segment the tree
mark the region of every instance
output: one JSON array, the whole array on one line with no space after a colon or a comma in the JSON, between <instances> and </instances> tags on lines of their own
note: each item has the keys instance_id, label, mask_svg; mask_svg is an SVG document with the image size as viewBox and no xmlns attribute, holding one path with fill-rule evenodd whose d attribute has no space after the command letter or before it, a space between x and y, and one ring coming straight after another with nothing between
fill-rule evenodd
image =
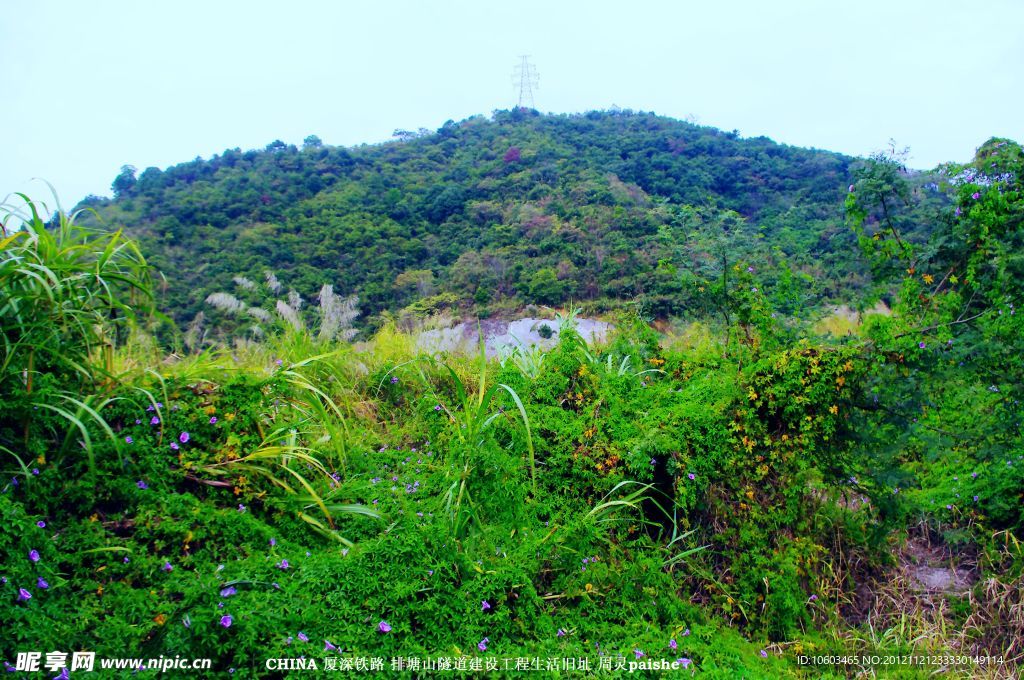
<instances>
[{"instance_id":1,"label":"tree","mask_svg":"<svg viewBox=\"0 0 1024 680\"><path fill-rule=\"evenodd\" d=\"M111 186L115 198L120 198L128 196L134 188L137 182L135 174L137 169L131 165L123 165L118 176L114 180Z\"/></svg>"},{"instance_id":2,"label":"tree","mask_svg":"<svg viewBox=\"0 0 1024 680\"><path fill-rule=\"evenodd\" d=\"M314 135L308 135L303 141L303 149L318 149L323 147L323 142L318 136Z\"/></svg>"}]
</instances>

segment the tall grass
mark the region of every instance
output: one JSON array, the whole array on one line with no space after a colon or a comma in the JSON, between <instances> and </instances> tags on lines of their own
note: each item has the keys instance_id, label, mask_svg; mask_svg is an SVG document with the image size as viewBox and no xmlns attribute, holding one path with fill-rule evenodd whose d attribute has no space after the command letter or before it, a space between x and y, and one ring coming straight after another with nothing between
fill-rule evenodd
<instances>
[{"instance_id":1,"label":"tall grass","mask_svg":"<svg viewBox=\"0 0 1024 680\"><path fill-rule=\"evenodd\" d=\"M153 295L148 265L138 248L119 231L104 231L82 227L76 222L79 212L69 215L58 208L50 220L43 220L48 208L19 193L21 203L0 205L0 400L0 431L21 431L21 441L0 440L0 447L8 451L41 445L36 429L46 431L46 440L60 445L60 451L72 450L75 435L95 472L89 424L114 437L99 412L104 404L100 395L115 383L115 352L125 343L139 319L152 312ZM65 426L55 425L53 419L37 417L40 410L55 415Z\"/></svg>"}]
</instances>

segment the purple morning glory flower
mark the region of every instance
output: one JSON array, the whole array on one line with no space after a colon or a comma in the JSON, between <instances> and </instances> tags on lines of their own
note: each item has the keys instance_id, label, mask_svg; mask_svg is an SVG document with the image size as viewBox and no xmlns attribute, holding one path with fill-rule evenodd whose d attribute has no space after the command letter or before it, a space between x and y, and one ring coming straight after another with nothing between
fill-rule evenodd
<instances>
[{"instance_id":1,"label":"purple morning glory flower","mask_svg":"<svg viewBox=\"0 0 1024 680\"><path fill-rule=\"evenodd\" d=\"M275 361L275 365L280 366L283 364L283 360L282 359L278 359Z\"/></svg>"},{"instance_id":2,"label":"purple morning glory flower","mask_svg":"<svg viewBox=\"0 0 1024 680\"><path fill-rule=\"evenodd\" d=\"M234 595L238 592L234 586L228 586L220 591L220 596L226 598Z\"/></svg>"},{"instance_id":3,"label":"purple morning glory flower","mask_svg":"<svg viewBox=\"0 0 1024 680\"><path fill-rule=\"evenodd\" d=\"M338 651L338 648L328 640L324 640L325 644L324 651Z\"/></svg>"},{"instance_id":4,"label":"purple morning glory flower","mask_svg":"<svg viewBox=\"0 0 1024 680\"><path fill-rule=\"evenodd\" d=\"M136 425L140 425L142 421L140 419L136 419L135 422Z\"/></svg>"},{"instance_id":5,"label":"purple morning glory flower","mask_svg":"<svg viewBox=\"0 0 1024 680\"><path fill-rule=\"evenodd\" d=\"M923 341L918 344L919 349L925 349L926 346L924 342Z\"/></svg>"},{"instance_id":6,"label":"purple morning glory flower","mask_svg":"<svg viewBox=\"0 0 1024 680\"><path fill-rule=\"evenodd\" d=\"M379 632L384 633L388 633L393 629L385 620L381 620L378 625Z\"/></svg>"},{"instance_id":7,"label":"purple morning glory flower","mask_svg":"<svg viewBox=\"0 0 1024 680\"><path fill-rule=\"evenodd\" d=\"M275 537L274 539L273 537L269 539L269 544L271 547L276 546L277 543Z\"/></svg>"},{"instance_id":8,"label":"purple morning glory flower","mask_svg":"<svg viewBox=\"0 0 1024 680\"><path fill-rule=\"evenodd\" d=\"M42 577L38 577L37 582L37 587L41 589L48 589L49 585L47 581Z\"/></svg>"},{"instance_id":9,"label":"purple morning glory flower","mask_svg":"<svg viewBox=\"0 0 1024 680\"><path fill-rule=\"evenodd\" d=\"M233 623L233 619L231 615L223 615L220 620L220 625L226 628L230 627Z\"/></svg>"},{"instance_id":10,"label":"purple morning glory flower","mask_svg":"<svg viewBox=\"0 0 1024 680\"><path fill-rule=\"evenodd\" d=\"M980 194L979 192L975 192L971 194L972 199L977 200L980 198Z\"/></svg>"},{"instance_id":11,"label":"purple morning glory flower","mask_svg":"<svg viewBox=\"0 0 1024 680\"><path fill-rule=\"evenodd\" d=\"M27 602L32 596L30 592L24 588L19 588L18 594L17 601L22 602Z\"/></svg>"},{"instance_id":12,"label":"purple morning glory flower","mask_svg":"<svg viewBox=\"0 0 1024 680\"><path fill-rule=\"evenodd\" d=\"M150 424L154 426L159 424L160 422L159 418L157 416L153 416L151 419Z\"/></svg>"},{"instance_id":13,"label":"purple morning glory flower","mask_svg":"<svg viewBox=\"0 0 1024 680\"><path fill-rule=\"evenodd\" d=\"M675 650L676 650L678 646L676 640L674 639L670 639L669 644L670 649Z\"/></svg>"},{"instance_id":14,"label":"purple morning glory flower","mask_svg":"<svg viewBox=\"0 0 1024 680\"><path fill-rule=\"evenodd\" d=\"M170 572L174 569L170 562L165 562L165 564L160 568L166 572Z\"/></svg>"},{"instance_id":15,"label":"purple morning glory flower","mask_svg":"<svg viewBox=\"0 0 1024 680\"><path fill-rule=\"evenodd\" d=\"M131 561L130 560L128 557L124 557L123 559L123 563L127 564Z\"/></svg>"},{"instance_id":16,"label":"purple morning glory flower","mask_svg":"<svg viewBox=\"0 0 1024 680\"><path fill-rule=\"evenodd\" d=\"M645 654L642 650L638 649L634 649L635 658L639 660L645 656Z\"/></svg>"},{"instance_id":17,"label":"purple morning glory flower","mask_svg":"<svg viewBox=\"0 0 1024 680\"><path fill-rule=\"evenodd\" d=\"M974 502L978 502L979 498L978 494L973 497Z\"/></svg>"},{"instance_id":18,"label":"purple morning glory flower","mask_svg":"<svg viewBox=\"0 0 1024 680\"><path fill-rule=\"evenodd\" d=\"M124 440L129 445L133 443L133 438L130 436L126 436Z\"/></svg>"},{"instance_id":19,"label":"purple morning glory flower","mask_svg":"<svg viewBox=\"0 0 1024 680\"><path fill-rule=\"evenodd\" d=\"M485 611L491 608L491 605L486 600L482 600L482 611Z\"/></svg>"},{"instance_id":20,"label":"purple morning glory flower","mask_svg":"<svg viewBox=\"0 0 1024 680\"><path fill-rule=\"evenodd\" d=\"M146 482L142 480L137 481L137 487L140 489L144 489L142 490L148 489L148 486Z\"/></svg>"},{"instance_id":21,"label":"purple morning glory flower","mask_svg":"<svg viewBox=\"0 0 1024 680\"><path fill-rule=\"evenodd\" d=\"M238 507L238 511L242 513L246 512L246 508L243 504L239 504Z\"/></svg>"},{"instance_id":22,"label":"purple morning glory flower","mask_svg":"<svg viewBox=\"0 0 1024 680\"><path fill-rule=\"evenodd\" d=\"M480 641L477 645L479 651L483 652L487 650L487 643L489 642L489 638L486 637Z\"/></svg>"},{"instance_id":23,"label":"purple morning glory flower","mask_svg":"<svg viewBox=\"0 0 1024 680\"><path fill-rule=\"evenodd\" d=\"M188 443L190 438L189 432L185 431L179 435L179 441L182 443Z\"/></svg>"},{"instance_id":24,"label":"purple morning glory flower","mask_svg":"<svg viewBox=\"0 0 1024 680\"><path fill-rule=\"evenodd\" d=\"M392 376L391 381L392 384L397 384L398 382L399 381L397 376Z\"/></svg>"},{"instance_id":25,"label":"purple morning glory flower","mask_svg":"<svg viewBox=\"0 0 1024 680\"><path fill-rule=\"evenodd\" d=\"M303 642L309 642L309 639L307 635L303 632L298 632L297 637Z\"/></svg>"},{"instance_id":26,"label":"purple morning glory flower","mask_svg":"<svg viewBox=\"0 0 1024 680\"><path fill-rule=\"evenodd\" d=\"M32 471L31 471L34 476L38 476L40 474L40 470L37 468L33 468Z\"/></svg>"},{"instance_id":27,"label":"purple morning glory flower","mask_svg":"<svg viewBox=\"0 0 1024 680\"><path fill-rule=\"evenodd\" d=\"M40 560L40 556L37 550L31 549L28 554L29 559L33 562L37 562Z\"/></svg>"},{"instance_id":28,"label":"purple morning glory flower","mask_svg":"<svg viewBox=\"0 0 1024 680\"><path fill-rule=\"evenodd\" d=\"M36 523L39 528L44 528L47 526L46 525L45 521L41 520L40 520Z\"/></svg>"},{"instance_id":29,"label":"purple morning glory flower","mask_svg":"<svg viewBox=\"0 0 1024 680\"><path fill-rule=\"evenodd\" d=\"M564 637L568 634L567 633L563 628L559 628L556 633L557 638L558 637Z\"/></svg>"},{"instance_id":30,"label":"purple morning glory flower","mask_svg":"<svg viewBox=\"0 0 1024 680\"><path fill-rule=\"evenodd\" d=\"M763 658L767 658L768 656L768 654L766 650L762 649L761 651L760 649L760 654Z\"/></svg>"},{"instance_id":31,"label":"purple morning glory flower","mask_svg":"<svg viewBox=\"0 0 1024 680\"><path fill-rule=\"evenodd\" d=\"M689 472L688 477L691 481L695 480L695 475L694 473L690 473Z\"/></svg>"},{"instance_id":32,"label":"purple morning glory flower","mask_svg":"<svg viewBox=\"0 0 1024 680\"><path fill-rule=\"evenodd\" d=\"M170 448L175 451L178 451L180 447L177 443L172 441L170 444Z\"/></svg>"},{"instance_id":33,"label":"purple morning glory flower","mask_svg":"<svg viewBox=\"0 0 1024 680\"><path fill-rule=\"evenodd\" d=\"M692 662L692 660L688 658L681 658L676 661L681 665L683 669L686 669Z\"/></svg>"},{"instance_id":34,"label":"purple morning glory flower","mask_svg":"<svg viewBox=\"0 0 1024 680\"><path fill-rule=\"evenodd\" d=\"M442 408L440 404L436 405L435 404L434 410L437 411L441 411Z\"/></svg>"},{"instance_id":35,"label":"purple morning glory flower","mask_svg":"<svg viewBox=\"0 0 1024 680\"><path fill-rule=\"evenodd\" d=\"M210 418L209 423L212 424L216 424L218 420L216 416L214 416Z\"/></svg>"},{"instance_id":36,"label":"purple morning glory flower","mask_svg":"<svg viewBox=\"0 0 1024 680\"><path fill-rule=\"evenodd\" d=\"M962 211L960 207L956 207L955 211L955 215L959 217L962 213Z\"/></svg>"},{"instance_id":37,"label":"purple morning glory flower","mask_svg":"<svg viewBox=\"0 0 1024 680\"><path fill-rule=\"evenodd\" d=\"M682 633L682 637L685 637L690 635L690 631L688 628Z\"/></svg>"},{"instance_id":38,"label":"purple morning glory flower","mask_svg":"<svg viewBox=\"0 0 1024 680\"><path fill-rule=\"evenodd\" d=\"M282 570L286 570L290 568L290 567L289 563L287 559L282 559L280 563L276 566Z\"/></svg>"}]
</instances>

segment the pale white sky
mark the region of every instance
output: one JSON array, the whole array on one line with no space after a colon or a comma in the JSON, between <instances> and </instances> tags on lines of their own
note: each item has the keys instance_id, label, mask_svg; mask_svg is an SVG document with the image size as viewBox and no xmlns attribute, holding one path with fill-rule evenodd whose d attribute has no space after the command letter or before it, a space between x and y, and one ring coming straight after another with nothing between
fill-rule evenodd
<instances>
[{"instance_id":1,"label":"pale white sky","mask_svg":"<svg viewBox=\"0 0 1024 680\"><path fill-rule=\"evenodd\" d=\"M276 138L296 145L311 133L334 145L384 142L396 128L429 128L516 104L511 75L520 54L529 54L541 75L535 106L543 112L578 112L617 106L696 121L749 136L766 135L779 142L864 155L884 147L890 138L911 149L911 167L926 168L946 160L965 161L990 135L1024 139L1024 0L811 0L571 2L521 0L498 3L478 0L287 2L208 0L0 0L0 197L15 190L48 200L48 189L33 176L53 182L66 208L89 193L106 195L122 164L163 167L232 148L262 148Z\"/></svg>"}]
</instances>

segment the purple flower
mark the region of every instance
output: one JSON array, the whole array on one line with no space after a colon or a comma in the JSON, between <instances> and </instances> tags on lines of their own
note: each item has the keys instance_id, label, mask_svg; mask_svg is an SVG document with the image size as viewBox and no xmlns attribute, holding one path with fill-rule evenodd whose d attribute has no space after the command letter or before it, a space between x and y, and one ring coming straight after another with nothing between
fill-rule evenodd
<instances>
[{"instance_id":1,"label":"purple flower","mask_svg":"<svg viewBox=\"0 0 1024 680\"><path fill-rule=\"evenodd\" d=\"M175 451L177 451L180 449L179 445L175 442L172 441L170 444L170 448Z\"/></svg>"},{"instance_id":2,"label":"purple flower","mask_svg":"<svg viewBox=\"0 0 1024 680\"><path fill-rule=\"evenodd\" d=\"M388 633L393 629L385 620L381 620L378 625L379 632L384 633Z\"/></svg>"},{"instance_id":3,"label":"purple flower","mask_svg":"<svg viewBox=\"0 0 1024 680\"><path fill-rule=\"evenodd\" d=\"M159 424L160 422L159 418L157 416L153 416L151 419L150 424L154 426Z\"/></svg>"},{"instance_id":4,"label":"purple flower","mask_svg":"<svg viewBox=\"0 0 1024 680\"><path fill-rule=\"evenodd\" d=\"M649 464L653 466L657 464L656 458L652 458L651 460L650 458Z\"/></svg>"},{"instance_id":5,"label":"purple flower","mask_svg":"<svg viewBox=\"0 0 1024 680\"><path fill-rule=\"evenodd\" d=\"M246 513L246 506L242 505L244 504L239 504L238 507L238 512L244 513L245 511Z\"/></svg>"},{"instance_id":6,"label":"purple flower","mask_svg":"<svg viewBox=\"0 0 1024 680\"><path fill-rule=\"evenodd\" d=\"M567 633L563 628L559 628L557 631L556 636L559 637L564 637L568 634Z\"/></svg>"},{"instance_id":7,"label":"purple flower","mask_svg":"<svg viewBox=\"0 0 1024 680\"><path fill-rule=\"evenodd\" d=\"M689 472L688 477L691 481L695 480L695 475L694 473L690 473Z\"/></svg>"},{"instance_id":8,"label":"purple flower","mask_svg":"<svg viewBox=\"0 0 1024 680\"><path fill-rule=\"evenodd\" d=\"M308 637L305 633L300 631L297 635L298 638L303 642L309 642L309 638Z\"/></svg>"},{"instance_id":9,"label":"purple flower","mask_svg":"<svg viewBox=\"0 0 1024 680\"><path fill-rule=\"evenodd\" d=\"M485 611L491 608L491 605L486 600L482 600L482 611Z\"/></svg>"},{"instance_id":10,"label":"purple flower","mask_svg":"<svg viewBox=\"0 0 1024 680\"><path fill-rule=\"evenodd\" d=\"M977 495L976 495L974 497L973 495L973 500L976 504L979 500L979 496Z\"/></svg>"},{"instance_id":11,"label":"purple flower","mask_svg":"<svg viewBox=\"0 0 1024 680\"><path fill-rule=\"evenodd\" d=\"M184 430L179 436L179 441L182 443L188 443L190 436L188 432Z\"/></svg>"},{"instance_id":12,"label":"purple flower","mask_svg":"<svg viewBox=\"0 0 1024 680\"><path fill-rule=\"evenodd\" d=\"M812 602L817 600L818 598L819 597L815 594L812 594L809 598L808 602L809 601Z\"/></svg>"},{"instance_id":13,"label":"purple flower","mask_svg":"<svg viewBox=\"0 0 1024 680\"><path fill-rule=\"evenodd\" d=\"M137 487L140 489L144 489L142 490L148 489L148 486L146 482L142 480L138 480L140 481L137 481Z\"/></svg>"},{"instance_id":14,"label":"purple flower","mask_svg":"<svg viewBox=\"0 0 1024 680\"><path fill-rule=\"evenodd\" d=\"M683 669L686 669L692 662L692 660L688 658L681 658L676 661L681 665Z\"/></svg>"},{"instance_id":15,"label":"purple flower","mask_svg":"<svg viewBox=\"0 0 1024 680\"><path fill-rule=\"evenodd\" d=\"M41 589L48 589L49 585L47 581L42 577L38 577L37 582L37 587Z\"/></svg>"},{"instance_id":16,"label":"purple flower","mask_svg":"<svg viewBox=\"0 0 1024 680\"><path fill-rule=\"evenodd\" d=\"M391 381L392 384L397 384L399 381L397 376L392 376Z\"/></svg>"},{"instance_id":17,"label":"purple flower","mask_svg":"<svg viewBox=\"0 0 1024 680\"><path fill-rule=\"evenodd\" d=\"M124 440L129 445L133 443L133 438L130 436L126 436Z\"/></svg>"},{"instance_id":18,"label":"purple flower","mask_svg":"<svg viewBox=\"0 0 1024 680\"><path fill-rule=\"evenodd\" d=\"M166 572L170 572L174 569L170 562L165 562L165 564L160 568Z\"/></svg>"},{"instance_id":19,"label":"purple flower","mask_svg":"<svg viewBox=\"0 0 1024 680\"><path fill-rule=\"evenodd\" d=\"M280 366L283 364L283 360L282 359L278 359L275 361L275 365Z\"/></svg>"},{"instance_id":20,"label":"purple flower","mask_svg":"<svg viewBox=\"0 0 1024 680\"><path fill-rule=\"evenodd\" d=\"M269 539L269 544L271 547L276 546L277 542L275 538L274 539L273 537Z\"/></svg>"},{"instance_id":21,"label":"purple flower","mask_svg":"<svg viewBox=\"0 0 1024 680\"><path fill-rule=\"evenodd\" d=\"M767 658L768 656L768 654L766 650L762 649L761 651L760 649L760 654L763 658Z\"/></svg>"},{"instance_id":22,"label":"purple flower","mask_svg":"<svg viewBox=\"0 0 1024 680\"><path fill-rule=\"evenodd\" d=\"M212 424L216 424L218 419L216 418L218 417L214 416L210 418L209 422L212 426Z\"/></svg>"},{"instance_id":23,"label":"purple flower","mask_svg":"<svg viewBox=\"0 0 1024 680\"><path fill-rule=\"evenodd\" d=\"M290 568L290 567L289 563L287 559L282 559L280 563L276 566L282 570L286 570Z\"/></svg>"},{"instance_id":24,"label":"purple flower","mask_svg":"<svg viewBox=\"0 0 1024 680\"><path fill-rule=\"evenodd\" d=\"M690 635L690 631L688 628L682 633L682 637L685 637Z\"/></svg>"},{"instance_id":25,"label":"purple flower","mask_svg":"<svg viewBox=\"0 0 1024 680\"><path fill-rule=\"evenodd\" d=\"M32 597L31 593L27 590L23 588L19 588L18 594L17 601L22 602L27 602Z\"/></svg>"},{"instance_id":26,"label":"purple flower","mask_svg":"<svg viewBox=\"0 0 1024 680\"><path fill-rule=\"evenodd\" d=\"M230 627L233 623L233 619L231 615L223 615L220 620L220 625L226 628Z\"/></svg>"},{"instance_id":27,"label":"purple flower","mask_svg":"<svg viewBox=\"0 0 1024 680\"><path fill-rule=\"evenodd\" d=\"M747 268L747 272L749 273L753 273L754 271L754 267L752 266L748 266Z\"/></svg>"},{"instance_id":28,"label":"purple flower","mask_svg":"<svg viewBox=\"0 0 1024 680\"><path fill-rule=\"evenodd\" d=\"M434 410L437 411L441 411L442 408L440 404L436 405L435 404Z\"/></svg>"},{"instance_id":29,"label":"purple flower","mask_svg":"<svg viewBox=\"0 0 1024 680\"><path fill-rule=\"evenodd\" d=\"M123 563L127 564L131 561L130 560L127 556L123 558Z\"/></svg>"},{"instance_id":30,"label":"purple flower","mask_svg":"<svg viewBox=\"0 0 1024 680\"><path fill-rule=\"evenodd\" d=\"M674 639L670 639L669 644L670 649L675 650L676 650L678 646L676 640Z\"/></svg>"},{"instance_id":31,"label":"purple flower","mask_svg":"<svg viewBox=\"0 0 1024 680\"><path fill-rule=\"evenodd\" d=\"M338 651L338 648L328 640L324 640L325 645L324 650L325 651Z\"/></svg>"},{"instance_id":32,"label":"purple flower","mask_svg":"<svg viewBox=\"0 0 1024 680\"><path fill-rule=\"evenodd\" d=\"M852 183L850 186L849 184L848 192L851 192L851 194L854 190L854 186Z\"/></svg>"},{"instance_id":33,"label":"purple flower","mask_svg":"<svg viewBox=\"0 0 1024 680\"><path fill-rule=\"evenodd\" d=\"M977 200L980 198L980 193L978 192L974 192L971 196L972 199Z\"/></svg>"},{"instance_id":34,"label":"purple flower","mask_svg":"<svg viewBox=\"0 0 1024 680\"><path fill-rule=\"evenodd\" d=\"M38 476L40 474L40 470L37 468L33 468L32 471L31 471L34 476Z\"/></svg>"},{"instance_id":35,"label":"purple flower","mask_svg":"<svg viewBox=\"0 0 1024 680\"><path fill-rule=\"evenodd\" d=\"M36 523L39 528L44 528L47 526L46 525L45 521L41 520L40 520Z\"/></svg>"},{"instance_id":36,"label":"purple flower","mask_svg":"<svg viewBox=\"0 0 1024 680\"><path fill-rule=\"evenodd\" d=\"M135 422L136 425L140 425L142 421L140 419L136 419Z\"/></svg>"},{"instance_id":37,"label":"purple flower","mask_svg":"<svg viewBox=\"0 0 1024 680\"><path fill-rule=\"evenodd\" d=\"M639 649L635 649L634 651L635 657L636 659L640 659L644 657L645 653L641 650Z\"/></svg>"},{"instance_id":38,"label":"purple flower","mask_svg":"<svg viewBox=\"0 0 1024 680\"><path fill-rule=\"evenodd\" d=\"M489 642L489 638L485 637L480 641L477 645L479 651L483 652L487 650L487 643Z\"/></svg>"},{"instance_id":39,"label":"purple flower","mask_svg":"<svg viewBox=\"0 0 1024 680\"><path fill-rule=\"evenodd\" d=\"M234 595L238 592L234 586L228 586L220 591L220 596L226 598Z\"/></svg>"},{"instance_id":40,"label":"purple flower","mask_svg":"<svg viewBox=\"0 0 1024 680\"><path fill-rule=\"evenodd\" d=\"M31 549L28 554L29 559L33 562L37 562L40 560L40 556L37 550Z\"/></svg>"},{"instance_id":41,"label":"purple flower","mask_svg":"<svg viewBox=\"0 0 1024 680\"><path fill-rule=\"evenodd\" d=\"M957 216L961 216L962 212L961 208L958 205L955 210L955 215Z\"/></svg>"}]
</instances>

